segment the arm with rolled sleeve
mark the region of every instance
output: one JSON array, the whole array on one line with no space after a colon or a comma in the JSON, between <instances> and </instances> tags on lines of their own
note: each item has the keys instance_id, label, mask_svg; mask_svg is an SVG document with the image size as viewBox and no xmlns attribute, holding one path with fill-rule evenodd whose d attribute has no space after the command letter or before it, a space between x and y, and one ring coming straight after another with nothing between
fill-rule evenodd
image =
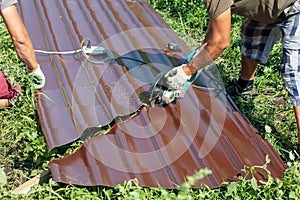
<instances>
[{"instance_id":1,"label":"arm with rolled sleeve","mask_svg":"<svg viewBox=\"0 0 300 200\"><path fill-rule=\"evenodd\" d=\"M229 7L219 14L218 16L212 17L210 19L209 26L205 38L197 52L190 62L187 64L182 65L170 70L170 72L175 70L176 71L183 71L184 73L169 73L165 74L170 77L166 77L167 80L172 83L169 88L173 89L172 84L173 85L181 85L191 77L191 75L195 73L212 62L221 55L223 51L227 48L230 43L231 18L231 17L230 5Z\"/></svg>"},{"instance_id":2,"label":"arm with rolled sleeve","mask_svg":"<svg viewBox=\"0 0 300 200\"><path fill-rule=\"evenodd\" d=\"M23 23L18 13L17 9L15 5L18 1L8 1L2 0L4 1L0 1L1 5L0 10L1 8L1 15L10 34L16 52L18 56L26 65L28 74L33 77L34 81L34 89L41 89L45 84L45 77L36 59L36 58L31 40Z\"/></svg>"}]
</instances>

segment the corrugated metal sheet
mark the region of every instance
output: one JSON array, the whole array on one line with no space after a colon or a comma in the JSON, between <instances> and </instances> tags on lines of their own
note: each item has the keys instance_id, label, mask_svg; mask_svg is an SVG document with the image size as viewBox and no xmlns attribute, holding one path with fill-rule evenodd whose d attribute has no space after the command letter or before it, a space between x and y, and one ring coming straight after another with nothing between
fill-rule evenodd
<instances>
[{"instance_id":1,"label":"corrugated metal sheet","mask_svg":"<svg viewBox=\"0 0 300 200\"><path fill-rule=\"evenodd\" d=\"M167 43L174 42L180 44L182 51L177 53L180 58L185 58L188 48L164 22L153 11L145 2L133 1L76 1L72 0L40 1L30 1L20 0L21 15L32 39L35 49L54 51L63 51L81 48L81 43L84 38L89 38L93 45L100 45L105 47L120 56L127 56L150 63L162 63L167 66L173 66L172 60L168 58L162 50ZM46 56L42 54L37 54L39 62L47 76L46 86L39 97L38 106L40 118L48 121L42 121L42 126L48 145L50 149L76 140L84 129L91 126L104 125L109 124L116 116L129 114L138 109L141 105L137 96L131 98L131 94L123 91L135 89L138 83L130 78L125 81L123 66L114 64L93 64L84 59L81 54ZM112 96L111 92L120 92L114 88L123 90L122 97ZM153 76L151 72L146 74L144 69L144 74L138 78ZM127 66L141 64L127 60ZM146 54L145 50L149 52L157 50L151 54ZM129 82L124 86L123 81ZM114 105L110 106L112 101Z\"/></svg>"},{"instance_id":2,"label":"corrugated metal sheet","mask_svg":"<svg viewBox=\"0 0 300 200\"><path fill-rule=\"evenodd\" d=\"M164 108L142 108L140 113L131 120L117 123L108 134L95 137L87 141L80 150L65 158L51 162L51 170L57 181L82 185L105 185L112 186L137 177L140 186L158 187L158 185L169 188L173 188L184 182L187 175L192 175L197 171L206 167L211 169L213 173L197 183L194 187L200 187L204 183L211 187L219 187L223 181L238 180L237 176L243 174L241 170L244 166L263 165L265 161L265 155L269 154L272 161L269 168L275 178L281 175L283 167L281 161L268 143L255 133L255 129L244 120L243 116L237 112L227 112L224 122L224 114L227 108L217 99L212 99L208 93L200 90L194 90L198 100L206 103L198 105L194 103L192 98L183 99L180 103ZM259 170L263 175L257 174L257 179L267 178L266 172Z\"/></svg>"},{"instance_id":3,"label":"corrugated metal sheet","mask_svg":"<svg viewBox=\"0 0 300 200\"><path fill-rule=\"evenodd\" d=\"M224 180L236 180L244 166L261 165L265 163L265 156L269 155L271 162L268 167L273 177L280 177L285 168L284 164L269 143L260 137L257 132L237 110L231 100L227 98L223 92L217 89L190 88L183 99L164 107L152 107L144 106L139 97L140 93L147 90L158 74L182 63L190 51L186 44L171 30L157 13L145 1L121 0L20 0L19 5L20 13L31 37L35 48L50 51L63 51L79 49L84 38L89 38L93 45L99 45L106 48L108 60L95 56L85 57L80 53L65 55L48 55L37 53L38 60L47 78L46 85L37 96L37 106L42 128L49 150L74 141L92 128L99 130L112 124L112 128L107 135L99 135L85 141L84 145L74 154L50 163L53 180L61 182L82 185L103 185L112 186L133 178L138 178L140 185L154 187L159 185L170 188L183 183L187 175L191 175L200 169L208 166L214 173L199 182L194 187L201 187L202 182L212 187L220 186ZM199 82L215 88L219 83L213 80L215 74L208 71L200 76ZM181 50L174 52L166 52L164 46L169 43L178 43ZM262 176L267 175L262 170ZM261 179L266 177L256 177Z\"/></svg>"}]
</instances>

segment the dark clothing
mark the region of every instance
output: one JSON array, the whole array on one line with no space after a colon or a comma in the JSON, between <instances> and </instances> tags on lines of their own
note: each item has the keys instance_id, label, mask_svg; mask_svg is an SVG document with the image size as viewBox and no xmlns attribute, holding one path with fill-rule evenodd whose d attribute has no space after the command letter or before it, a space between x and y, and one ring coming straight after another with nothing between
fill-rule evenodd
<instances>
[{"instance_id":1,"label":"dark clothing","mask_svg":"<svg viewBox=\"0 0 300 200\"><path fill-rule=\"evenodd\" d=\"M204 3L207 9L210 19L212 19L216 17L222 13L229 8L231 8L232 13L243 16L250 19L263 23L270 24L277 22L284 16L284 10L295 2L297 0L204 0Z\"/></svg>"}]
</instances>

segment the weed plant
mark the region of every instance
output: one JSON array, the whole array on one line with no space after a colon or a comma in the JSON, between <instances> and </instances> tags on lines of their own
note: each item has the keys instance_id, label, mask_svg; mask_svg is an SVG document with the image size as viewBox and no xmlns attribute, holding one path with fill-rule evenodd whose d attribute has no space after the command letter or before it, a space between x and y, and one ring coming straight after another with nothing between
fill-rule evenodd
<instances>
[{"instance_id":1,"label":"weed plant","mask_svg":"<svg viewBox=\"0 0 300 200\"><path fill-rule=\"evenodd\" d=\"M254 178L245 178L253 174L257 168L265 169L269 161L267 156L265 166L250 166L244 168L245 176L239 177L240 181L236 182L226 182L219 188L212 189L205 186L201 189L192 188L193 183L211 173L209 169L203 169L191 177L187 177L186 183L173 190L167 190L163 188L146 188L140 187L138 181L134 179L111 188L107 187L82 187L57 183L50 179L47 183L33 187L27 195L14 195L13 190L24 182L47 169L49 161L71 153L79 147L81 143L75 143L70 146L48 152L40 126L34 102L34 94L31 81L26 74L25 67L15 54L9 34L1 20L0 25L0 69L5 72L13 83L18 82L23 90L23 94L15 103L14 107L0 109L0 135L0 199L135 199L161 199L165 200L184 199L300 199L300 162L287 163L288 167L281 180L270 177L264 182L259 182ZM284 160L288 159L288 152L295 147L297 140L297 129L291 104L279 73L281 46L278 42L271 53L268 63L259 67L255 81L255 89L258 94L254 97L246 97L234 99L236 103L242 112L259 131L263 138L269 141ZM207 26L207 16L202 0L147 0L167 23L192 49L198 46L204 37ZM230 46L217 61L223 79L226 85L234 77L238 76L240 65L240 28L242 17L232 16L232 37Z\"/></svg>"}]
</instances>

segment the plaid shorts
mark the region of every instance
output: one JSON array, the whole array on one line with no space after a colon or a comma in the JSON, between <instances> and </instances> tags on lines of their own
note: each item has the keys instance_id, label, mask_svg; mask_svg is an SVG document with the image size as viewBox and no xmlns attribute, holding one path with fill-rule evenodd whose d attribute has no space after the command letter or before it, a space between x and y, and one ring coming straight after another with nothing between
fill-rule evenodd
<instances>
[{"instance_id":1,"label":"plaid shorts","mask_svg":"<svg viewBox=\"0 0 300 200\"><path fill-rule=\"evenodd\" d=\"M282 22L278 24L267 25L254 21L247 19L243 20L242 31L242 53L244 56L257 61L261 63L266 63L268 59L271 50L276 41L281 38L283 50L281 67L281 71L284 82L292 102L294 106L300 106L300 12L299 12L288 17Z\"/></svg>"}]
</instances>

